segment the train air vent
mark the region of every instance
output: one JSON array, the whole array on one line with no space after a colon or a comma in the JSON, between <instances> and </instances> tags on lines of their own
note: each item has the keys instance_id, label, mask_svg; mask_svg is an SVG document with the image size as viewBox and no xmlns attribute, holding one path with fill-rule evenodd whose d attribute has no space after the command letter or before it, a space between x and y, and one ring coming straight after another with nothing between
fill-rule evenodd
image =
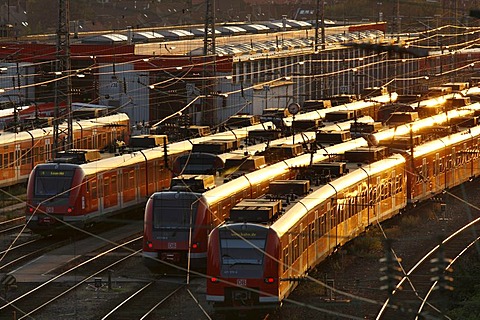
<instances>
[{"instance_id":1,"label":"train air vent","mask_svg":"<svg viewBox=\"0 0 480 320\"><path fill-rule=\"evenodd\" d=\"M140 135L136 136L132 136L130 139L130 147L134 150L138 150L142 149L153 148L161 146L168 144L168 139L167 135Z\"/></svg>"},{"instance_id":2,"label":"train air vent","mask_svg":"<svg viewBox=\"0 0 480 320\"><path fill-rule=\"evenodd\" d=\"M248 141L252 143L255 143L259 141L269 141L273 140L278 139L281 137L282 133L280 129L267 129L265 130L250 130L248 133Z\"/></svg>"},{"instance_id":3,"label":"train air vent","mask_svg":"<svg viewBox=\"0 0 480 320\"><path fill-rule=\"evenodd\" d=\"M243 200L230 210L230 219L228 219L232 222L253 222L262 223L271 222L281 211L282 205L280 200L275 201L271 201L263 199L251 199L247 200Z\"/></svg>"},{"instance_id":4,"label":"train air vent","mask_svg":"<svg viewBox=\"0 0 480 320\"><path fill-rule=\"evenodd\" d=\"M351 135L350 131L349 131L343 130L345 131L333 131L329 132L325 131L321 131L317 132L316 137L316 139L317 143L324 144L335 144L340 143L351 140Z\"/></svg>"},{"instance_id":5,"label":"train air vent","mask_svg":"<svg viewBox=\"0 0 480 320\"><path fill-rule=\"evenodd\" d=\"M380 122L365 123L359 122L355 122L351 124L350 129L351 135L356 137L377 132L382 129L382 123Z\"/></svg>"},{"instance_id":6,"label":"train air vent","mask_svg":"<svg viewBox=\"0 0 480 320\"><path fill-rule=\"evenodd\" d=\"M392 112L390 116L386 121L386 124L390 126L396 126L417 121L419 118L418 112Z\"/></svg>"},{"instance_id":7,"label":"train air vent","mask_svg":"<svg viewBox=\"0 0 480 320\"><path fill-rule=\"evenodd\" d=\"M292 124L292 126L295 132L312 131L314 131L319 128L323 125L323 123L321 119L303 119L301 120L294 120Z\"/></svg>"},{"instance_id":8,"label":"train air vent","mask_svg":"<svg viewBox=\"0 0 480 320\"><path fill-rule=\"evenodd\" d=\"M332 122L353 120L357 114L352 110L342 110L340 111L336 111L327 113L325 116L325 121Z\"/></svg>"},{"instance_id":9,"label":"train air vent","mask_svg":"<svg viewBox=\"0 0 480 320\"><path fill-rule=\"evenodd\" d=\"M182 175L177 177L176 177L171 180L170 191L184 191L203 192L214 188L215 184L214 175Z\"/></svg>"},{"instance_id":10,"label":"train air vent","mask_svg":"<svg viewBox=\"0 0 480 320\"><path fill-rule=\"evenodd\" d=\"M195 144L194 144L192 148L192 152L199 152L215 154L222 154L234 150L238 148L238 141L234 140L210 140L203 143Z\"/></svg>"},{"instance_id":11,"label":"train air vent","mask_svg":"<svg viewBox=\"0 0 480 320\"><path fill-rule=\"evenodd\" d=\"M333 105L332 104L330 100L307 100L303 103L302 108L303 112L307 112L315 110L319 110L329 108Z\"/></svg>"},{"instance_id":12,"label":"train air vent","mask_svg":"<svg viewBox=\"0 0 480 320\"><path fill-rule=\"evenodd\" d=\"M315 171L317 173L320 175L328 175L336 178L342 176L347 173L346 163L342 162L333 162L329 163L325 162L326 163L316 163L312 165L312 167Z\"/></svg>"},{"instance_id":13,"label":"train air vent","mask_svg":"<svg viewBox=\"0 0 480 320\"><path fill-rule=\"evenodd\" d=\"M345 158L348 162L367 163L372 163L376 161L380 160L386 157L387 153L387 147L379 146L381 147L359 148L345 152Z\"/></svg>"},{"instance_id":14,"label":"train air vent","mask_svg":"<svg viewBox=\"0 0 480 320\"><path fill-rule=\"evenodd\" d=\"M96 161L101 159L101 155L99 150L93 149L71 149L66 151L61 151L57 153L56 158L51 162L62 163L82 164L86 163Z\"/></svg>"},{"instance_id":15,"label":"train air vent","mask_svg":"<svg viewBox=\"0 0 480 320\"><path fill-rule=\"evenodd\" d=\"M414 147L421 144L422 143L422 139L421 135L415 135L411 137L411 138L407 136L400 136L393 138L395 139L382 140L378 143L382 146L383 146L395 149L407 150L411 148L412 146Z\"/></svg>"},{"instance_id":16,"label":"train air vent","mask_svg":"<svg viewBox=\"0 0 480 320\"><path fill-rule=\"evenodd\" d=\"M462 107L467 106L471 104L471 100L470 97L457 97L453 98L447 99L446 104L446 110L450 110Z\"/></svg>"},{"instance_id":17,"label":"train air vent","mask_svg":"<svg viewBox=\"0 0 480 320\"><path fill-rule=\"evenodd\" d=\"M460 127L472 127L476 126L480 123L479 121L479 117L475 116L473 117L465 117L451 118L450 121L450 125L456 125Z\"/></svg>"},{"instance_id":18,"label":"train air vent","mask_svg":"<svg viewBox=\"0 0 480 320\"><path fill-rule=\"evenodd\" d=\"M310 180L277 180L270 183L270 187L269 193L273 195L279 195L277 196L292 194L299 195L297 196L302 196L308 193L310 188Z\"/></svg>"}]
</instances>

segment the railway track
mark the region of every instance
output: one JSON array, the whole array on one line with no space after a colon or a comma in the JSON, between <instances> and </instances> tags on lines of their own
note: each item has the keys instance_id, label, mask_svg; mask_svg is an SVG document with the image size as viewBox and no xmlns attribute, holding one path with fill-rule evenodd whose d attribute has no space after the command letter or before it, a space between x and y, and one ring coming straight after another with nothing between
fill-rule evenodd
<instances>
[{"instance_id":1,"label":"railway track","mask_svg":"<svg viewBox=\"0 0 480 320\"><path fill-rule=\"evenodd\" d=\"M95 277L132 257L136 256L140 251L131 247L139 246L142 237L136 237L130 240L112 247L99 253L94 256L65 269L49 280L44 282L6 302L0 308L0 314L6 315L16 311L17 319L25 319L30 318L51 306L54 302L58 302L61 298L91 281ZM130 252L121 258L115 258L112 263L111 259L106 258L109 253L117 252L120 250ZM64 287L57 284L61 281L68 281L68 277L81 278L78 280L74 281L74 285Z\"/></svg>"},{"instance_id":2,"label":"railway track","mask_svg":"<svg viewBox=\"0 0 480 320\"><path fill-rule=\"evenodd\" d=\"M165 282L152 282L147 283L133 293L100 319L104 320L109 319L114 319L118 320L123 319L148 319L154 312L156 310L168 304L168 301L180 290L186 286L183 284L177 284ZM154 298L152 302L152 297Z\"/></svg>"},{"instance_id":3,"label":"railway track","mask_svg":"<svg viewBox=\"0 0 480 320\"><path fill-rule=\"evenodd\" d=\"M447 291L453 290L453 283L449 282L450 277L449 272L457 260L480 239L480 218L476 218L440 241L424 255L408 270L404 270L405 274L395 287L395 290L390 294L377 315L376 319L417 319L431 316L440 318L444 318L445 307L448 305Z\"/></svg>"}]
</instances>

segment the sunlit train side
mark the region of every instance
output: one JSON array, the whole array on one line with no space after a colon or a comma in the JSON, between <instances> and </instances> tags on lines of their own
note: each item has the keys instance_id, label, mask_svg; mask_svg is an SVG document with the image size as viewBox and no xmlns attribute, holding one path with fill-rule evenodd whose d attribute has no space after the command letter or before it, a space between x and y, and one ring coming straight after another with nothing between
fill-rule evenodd
<instances>
[{"instance_id":1,"label":"sunlit train side","mask_svg":"<svg viewBox=\"0 0 480 320\"><path fill-rule=\"evenodd\" d=\"M2 172L0 179L0 187L9 186L26 181L31 171L37 164L46 162L51 159L53 144L53 127L47 127L45 128L22 131L17 133L13 132L3 132L0 136L0 165ZM80 149L106 149L118 140L128 142L130 131L129 116L123 113L87 120L73 121L73 147ZM66 124L61 124L59 128L61 138L65 136Z\"/></svg>"},{"instance_id":2,"label":"sunlit train side","mask_svg":"<svg viewBox=\"0 0 480 320\"><path fill-rule=\"evenodd\" d=\"M209 239L207 275L207 300L221 308L242 308L263 305L277 305L289 296L299 282L294 280L304 277L308 271L341 245L361 233L371 224L385 220L407 207L408 203L426 200L448 188L454 187L480 174L480 159L479 148L480 128L479 126L415 147L413 154L395 155L362 167L344 176L330 182L302 198L298 199L275 220L264 223L238 222L226 223L213 230Z\"/></svg>"},{"instance_id":3,"label":"sunlit train side","mask_svg":"<svg viewBox=\"0 0 480 320\"><path fill-rule=\"evenodd\" d=\"M143 206L148 196L152 193L169 187L172 176L172 163L176 157L191 152L192 144L217 138L221 139L244 138L250 130L262 128L261 124L250 127L175 143L167 144L167 151L162 147L152 148L80 165L53 163L38 164L31 172L27 188L27 200L26 217L29 228L35 232L44 233L55 232L55 228L63 226L61 222L73 223L82 228L117 212ZM59 184L60 177L65 177Z\"/></svg>"},{"instance_id":4,"label":"sunlit train side","mask_svg":"<svg viewBox=\"0 0 480 320\"><path fill-rule=\"evenodd\" d=\"M339 155L348 150L367 145L365 139L357 139L323 149L315 154L306 154L271 165L251 173L248 173L205 192L177 191L165 191L154 193L148 201L145 209L143 255L145 263L149 268L156 269L163 264L157 260L186 266L189 259L192 267L205 267L207 243L207 237L210 230L224 221L232 207L241 200L260 197L267 192L270 181L291 179L295 177L292 168L326 160L333 156Z\"/></svg>"},{"instance_id":5,"label":"sunlit train side","mask_svg":"<svg viewBox=\"0 0 480 320\"><path fill-rule=\"evenodd\" d=\"M166 191L152 195L145 210L143 255L145 259L145 264L153 269L161 265L157 260L166 261L167 263L186 264L189 256L191 261L200 266L204 263L206 234L209 230L219 224L228 214L228 210L236 203L244 198L243 191L250 197L259 197L269 190L263 184L276 179L282 179L279 173L273 178L271 174L277 169L288 170L287 163L295 162L296 166L308 165L312 157L312 163L326 160L353 148L369 146L365 138L360 138L325 148L312 155L306 154L245 175L223 185L202 193L195 193ZM369 140L374 143L392 140L399 136L422 131L429 127L440 124L444 124L456 117L472 115L472 109L479 108L480 104L470 105L468 110L452 110L448 115L442 114L417 121L413 124L406 124L372 134ZM188 237L192 230L192 238ZM180 213L174 216L173 212ZM193 241L190 244L186 239Z\"/></svg>"}]
</instances>

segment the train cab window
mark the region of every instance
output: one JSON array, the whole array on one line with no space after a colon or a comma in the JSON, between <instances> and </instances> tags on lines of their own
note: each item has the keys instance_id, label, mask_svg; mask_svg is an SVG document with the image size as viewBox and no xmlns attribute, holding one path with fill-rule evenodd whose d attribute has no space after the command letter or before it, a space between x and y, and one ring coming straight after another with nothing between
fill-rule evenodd
<instances>
[{"instance_id":1,"label":"train cab window","mask_svg":"<svg viewBox=\"0 0 480 320\"><path fill-rule=\"evenodd\" d=\"M242 239L222 238L221 241L221 253L222 265L229 265L231 266L243 264L248 265L262 265L263 263L264 256L263 252L265 248L266 239L249 239L246 241Z\"/></svg>"},{"instance_id":2,"label":"train cab window","mask_svg":"<svg viewBox=\"0 0 480 320\"><path fill-rule=\"evenodd\" d=\"M66 198L69 196L73 178L74 174L74 170L47 170L49 169L42 170L40 169L36 172L35 179L34 193L36 197L41 197L48 198L52 197L61 198Z\"/></svg>"}]
</instances>

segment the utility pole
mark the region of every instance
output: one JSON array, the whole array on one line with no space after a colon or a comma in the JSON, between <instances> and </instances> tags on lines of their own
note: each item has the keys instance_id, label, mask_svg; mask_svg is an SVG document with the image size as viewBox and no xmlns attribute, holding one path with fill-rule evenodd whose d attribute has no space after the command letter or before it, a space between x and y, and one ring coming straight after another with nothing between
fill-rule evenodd
<instances>
[{"instance_id":1,"label":"utility pole","mask_svg":"<svg viewBox=\"0 0 480 320\"><path fill-rule=\"evenodd\" d=\"M55 83L55 107L54 130L52 157L53 159L57 153L62 147L66 150L72 148L73 138L71 106L71 72L70 49L70 38L69 0L58 0L59 9L58 13L57 40L56 48L57 58L55 74L57 75L57 80ZM66 129L60 130L59 126L64 119L68 120ZM65 108L63 112L60 109ZM63 134L65 138L61 138Z\"/></svg>"},{"instance_id":2,"label":"utility pole","mask_svg":"<svg viewBox=\"0 0 480 320\"><path fill-rule=\"evenodd\" d=\"M202 84L202 92L204 96L202 106L202 122L206 125L215 125L216 121L215 98L210 97L210 93L216 86L216 60L215 37L215 0L206 0L206 10L204 28L204 62Z\"/></svg>"}]
</instances>

